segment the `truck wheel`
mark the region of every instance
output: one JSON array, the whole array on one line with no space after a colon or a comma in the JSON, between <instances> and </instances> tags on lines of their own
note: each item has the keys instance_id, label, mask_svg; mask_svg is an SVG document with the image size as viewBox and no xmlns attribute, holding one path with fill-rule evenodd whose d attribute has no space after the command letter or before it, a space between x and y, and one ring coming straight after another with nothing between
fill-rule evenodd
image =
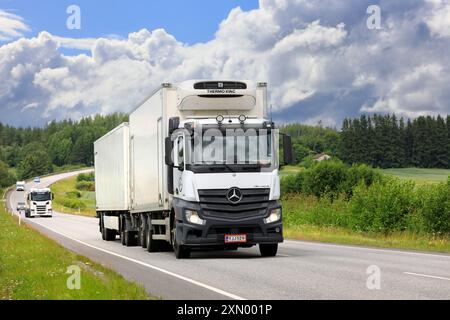
<instances>
[{"instance_id":1,"label":"truck wheel","mask_svg":"<svg viewBox=\"0 0 450 320\"><path fill-rule=\"evenodd\" d=\"M115 231L113 230L108 229L104 227L103 226L102 235L102 239L106 241L114 241L116 237Z\"/></svg>"},{"instance_id":2,"label":"truck wheel","mask_svg":"<svg viewBox=\"0 0 450 320\"><path fill-rule=\"evenodd\" d=\"M129 247L137 245L137 241L135 232L129 231L125 231L124 233L125 237L124 235L125 246Z\"/></svg>"},{"instance_id":3,"label":"truck wheel","mask_svg":"<svg viewBox=\"0 0 450 320\"><path fill-rule=\"evenodd\" d=\"M176 237L176 229L174 229L173 232L173 248L175 255L176 258L179 259L186 259L190 258L191 251L190 250L190 249L184 246L179 244Z\"/></svg>"},{"instance_id":4,"label":"truck wheel","mask_svg":"<svg viewBox=\"0 0 450 320\"><path fill-rule=\"evenodd\" d=\"M278 248L278 244L259 244L259 249L262 257L271 257L276 256Z\"/></svg>"},{"instance_id":5,"label":"truck wheel","mask_svg":"<svg viewBox=\"0 0 450 320\"><path fill-rule=\"evenodd\" d=\"M152 239L153 231L152 225L151 222L151 218L148 218L146 226L146 233L145 231L146 239L147 251L151 253L151 252L155 252L159 251L158 243L154 240Z\"/></svg>"},{"instance_id":6,"label":"truck wheel","mask_svg":"<svg viewBox=\"0 0 450 320\"><path fill-rule=\"evenodd\" d=\"M30 217L30 214L28 210L25 210L25 217L28 218Z\"/></svg>"}]
</instances>

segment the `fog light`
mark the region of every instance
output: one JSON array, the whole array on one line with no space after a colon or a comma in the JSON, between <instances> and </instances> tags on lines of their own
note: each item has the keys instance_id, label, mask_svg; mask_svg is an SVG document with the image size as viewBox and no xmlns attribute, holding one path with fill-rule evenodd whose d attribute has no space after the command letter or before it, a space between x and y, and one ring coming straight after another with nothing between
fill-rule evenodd
<instances>
[{"instance_id":1,"label":"fog light","mask_svg":"<svg viewBox=\"0 0 450 320\"><path fill-rule=\"evenodd\" d=\"M187 221L193 224L201 225L205 225L206 224L206 220L200 218L197 211L193 210L185 210L185 214L186 218Z\"/></svg>"},{"instance_id":2,"label":"fog light","mask_svg":"<svg viewBox=\"0 0 450 320\"><path fill-rule=\"evenodd\" d=\"M272 209L270 215L266 218L264 220L265 223L268 224L276 222L280 220L281 218L281 208L275 208L277 209Z\"/></svg>"}]
</instances>

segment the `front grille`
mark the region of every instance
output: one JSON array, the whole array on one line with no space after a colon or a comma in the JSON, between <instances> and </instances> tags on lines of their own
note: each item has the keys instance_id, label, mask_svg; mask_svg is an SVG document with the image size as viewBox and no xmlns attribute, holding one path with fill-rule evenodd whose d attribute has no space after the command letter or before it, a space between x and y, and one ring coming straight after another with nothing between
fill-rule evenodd
<instances>
[{"instance_id":1,"label":"front grille","mask_svg":"<svg viewBox=\"0 0 450 320\"><path fill-rule=\"evenodd\" d=\"M247 87L246 83L238 82L229 82L231 81L226 82L212 81L214 82L208 81L210 82L201 82L197 83L194 85L194 89L198 90L219 89L247 89Z\"/></svg>"},{"instance_id":2,"label":"front grille","mask_svg":"<svg viewBox=\"0 0 450 320\"><path fill-rule=\"evenodd\" d=\"M45 212L46 210L46 206L38 206L36 207L37 211L38 212Z\"/></svg>"},{"instance_id":3,"label":"front grille","mask_svg":"<svg viewBox=\"0 0 450 320\"><path fill-rule=\"evenodd\" d=\"M237 204L231 204L227 198L228 189L216 189L214 190L199 190L199 196L202 213L207 217L215 217L233 219L240 219L248 217L261 216L265 215L266 213L269 202L270 189L241 189L242 195L242 200Z\"/></svg>"}]
</instances>

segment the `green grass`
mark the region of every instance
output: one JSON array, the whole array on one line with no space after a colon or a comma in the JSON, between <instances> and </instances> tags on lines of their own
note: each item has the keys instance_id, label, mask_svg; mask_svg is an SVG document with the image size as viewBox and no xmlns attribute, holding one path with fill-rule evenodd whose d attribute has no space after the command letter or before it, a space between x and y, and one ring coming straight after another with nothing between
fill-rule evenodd
<instances>
[{"instance_id":1,"label":"green grass","mask_svg":"<svg viewBox=\"0 0 450 320\"><path fill-rule=\"evenodd\" d=\"M285 176L299 173L300 172L304 169L303 168L298 166L286 165L288 166L283 166L280 172L280 176Z\"/></svg>"},{"instance_id":2,"label":"green grass","mask_svg":"<svg viewBox=\"0 0 450 320\"><path fill-rule=\"evenodd\" d=\"M318 200L315 196L297 195L287 197L282 200L284 225L284 233L285 237L293 239L344 244L371 246L377 247L392 248L450 253L450 237L440 237L428 235L420 235L409 232L398 232L389 234L361 232L353 231L345 227L348 217L348 202L343 199L338 199L334 202L330 202L326 200Z\"/></svg>"},{"instance_id":3,"label":"green grass","mask_svg":"<svg viewBox=\"0 0 450 320\"><path fill-rule=\"evenodd\" d=\"M146 293L143 287L125 280L122 276L87 259L65 249L36 231L24 225L18 226L17 220L5 212L3 205L0 210L0 300L126 300L142 300L155 299ZM67 280L70 274L66 274L68 266L78 266L81 271L81 290L68 290L67 285Z\"/></svg>"},{"instance_id":4,"label":"green grass","mask_svg":"<svg viewBox=\"0 0 450 320\"><path fill-rule=\"evenodd\" d=\"M446 169L432 169L410 168L403 168L401 169L385 169L381 171L385 174L395 176L401 179L408 180L412 180L420 184L427 183L436 183L443 182L447 181L447 180L450 175L450 170Z\"/></svg>"},{"instance_id":5,"label":"green grass","mask_svg":"<svg viewBox=\"0 0 450 320\"><path fill-rule=\"evenodd\" d=\"M76 189L76 182L77 177L75 176L67 179L61 180L52 185L51 189L55 196L54 203L53 201L54 210L64 213L77 214L86 216L90 216L94 217L96 213L95 192L85 191L80 191ZM67 193L77 191L81 193L81 198L76 199L76 203L77 202L81 204L81 208L72 208L66 205L74 201Z\"/></svg>"}]
</instances>

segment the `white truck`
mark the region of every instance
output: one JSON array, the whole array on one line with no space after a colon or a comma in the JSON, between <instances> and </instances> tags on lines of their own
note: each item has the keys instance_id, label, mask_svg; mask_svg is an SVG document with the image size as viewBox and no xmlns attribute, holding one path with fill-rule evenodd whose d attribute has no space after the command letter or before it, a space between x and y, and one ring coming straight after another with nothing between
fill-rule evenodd
<instances>
[{"instance_id":1,"label":"white truck","mask_svg":"<svg viewBox=\"0 0 450 320\"><path fill-rule=\"evenodd\" d=\"M16 191L25 191L25 181L17 181L16 184Z\"/></svg>"},{"instance_id":2,"label":"white truck","mask_svg":"<svg viewBox=\"0 0 450 320\"><path fill-rule=\"evenodd\" d=\"M176 84L164 84L130 114L129 123L124 123L101 138L94 143L95 164L96 207L102 239L112 241L119 235L124 246L140 245L151 253L171 246L177 258L188 258L192 250L204 248L229 249L258 245L262 256L273 256L277 254L278 243L282 242L282 210L279 202L280 192L278 142L278 133L268 115L266 84L241 81L192 80ZM290 137L283 134L284 163L292 162L292 151Z\"/></svg>"},{"instance_id":3,"label":"white truck","mask_svg":"<svg viewBox=\"0 0 450 320\"><path fill-rule=\"evenodd\" d=\"M26 194L25 215L27 218L42 217L52 217L53 213L52 206L52 201L54 197L50 189L48 188L41 189L33 188Z\"/></svg>"}]
</instances>

